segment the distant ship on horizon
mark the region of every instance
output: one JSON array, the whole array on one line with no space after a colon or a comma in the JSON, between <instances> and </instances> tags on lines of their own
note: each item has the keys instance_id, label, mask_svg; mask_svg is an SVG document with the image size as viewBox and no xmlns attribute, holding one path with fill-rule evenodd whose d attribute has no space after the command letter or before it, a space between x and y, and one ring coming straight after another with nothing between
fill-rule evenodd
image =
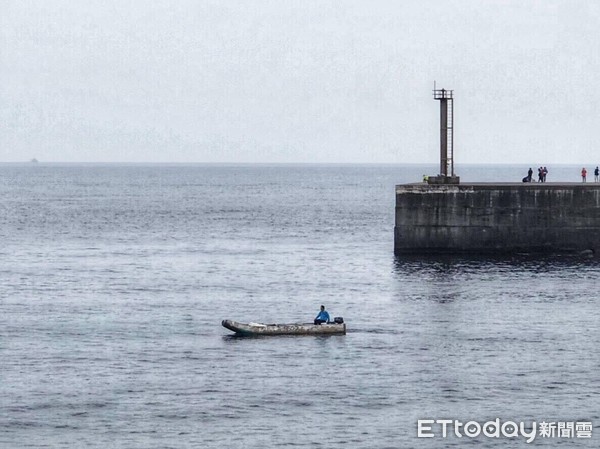
<instances>
[{"instance_id":1,"label":"distant ship on horizon","mask_svg":"<svg viewBox=\"0 0 600 449\"><path fill-rule=\"evenodd\" d=\"M32 163L36 163L40 162L35 158L33 158L29 161Z\"/></svg>"}]
</instances>

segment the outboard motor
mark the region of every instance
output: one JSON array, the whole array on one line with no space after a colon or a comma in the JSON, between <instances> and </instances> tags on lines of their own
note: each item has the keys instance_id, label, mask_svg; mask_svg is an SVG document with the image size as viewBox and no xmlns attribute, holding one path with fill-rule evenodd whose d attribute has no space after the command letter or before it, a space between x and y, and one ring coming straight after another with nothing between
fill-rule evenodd
<instances>
[{"instance_id":1,"label":"outboard motor","mask_svg":"<svg viewBox=\"0 0 600 449\"><path fill-rule=\"evenodd\" d=\"M334 323L339 324L343 324L344 322L343 317L334 317Z\"/></svg>"}]
</instances>

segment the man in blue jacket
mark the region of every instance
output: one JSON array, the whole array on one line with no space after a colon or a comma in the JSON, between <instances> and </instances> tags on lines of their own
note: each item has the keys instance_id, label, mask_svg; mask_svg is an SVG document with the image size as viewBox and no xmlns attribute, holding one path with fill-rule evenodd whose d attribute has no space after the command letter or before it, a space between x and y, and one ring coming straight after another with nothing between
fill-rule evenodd
<instances>
[{"instance_id":1,"label":"man in blue jacket","mask_svg":"<svg viewBox=\"0 0 600 449\"><path fill-rule=\"evenodd\" d=\"M325 309L324 305L321 305L319 314L317 316L314 320L314 325L325 323L329 323L330 319L330 317L328 313Z\"/></svg>"}]
</instances>

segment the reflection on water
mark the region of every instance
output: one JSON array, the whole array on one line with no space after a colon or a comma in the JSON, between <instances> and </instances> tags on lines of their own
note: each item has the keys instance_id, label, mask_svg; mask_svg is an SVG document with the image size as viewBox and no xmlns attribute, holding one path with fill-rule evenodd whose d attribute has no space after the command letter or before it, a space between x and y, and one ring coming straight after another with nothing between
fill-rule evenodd
<instances>
[{"instance_id":1,"label":"reflection on water","mask_svg":"<svg viewBox=\"0 0 600 449\"><path fill-rule=\"evenodd\" d=\"M128 447L232 448L281 446L343 448L464 447L468 440L416 439L416 419L473 419L600 420L600 346L599 262L580 258L537 258L394 257L393 252L393 185L418 179L424 171L407 166L271 167L142 166L138 167L55 167L38 165L34 167L0 167L0 192L6 200L0 218L3 258L0 292L0 351L2 362L0 446L5 447ZM221 326L222 319L264 322L304 322L312 320L323 303L332 316L344 316L347 336L237 338ZM483 178L520 174L521 167L460 172ZM543 447L599 447L596 428L593 441L544 441ZM521 440L474 440L476 447L524 447Z\"/></svg>"}]
</instances>

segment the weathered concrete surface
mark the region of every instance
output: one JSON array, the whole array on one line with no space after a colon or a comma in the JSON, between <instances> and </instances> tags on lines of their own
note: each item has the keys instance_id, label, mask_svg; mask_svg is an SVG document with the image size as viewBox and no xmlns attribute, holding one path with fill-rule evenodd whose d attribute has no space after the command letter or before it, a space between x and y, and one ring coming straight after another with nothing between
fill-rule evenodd
<instances>
[{"instance_id":1,"label":"weathered concrete surface","mask_svg":"<svg viewBox=\"0 0 600 449\"><path fill-rule=\"evenodd\" d=\"M529 183L437 185L422 184L396 185L395 253L473 253L477 254L530 252L567 253L591 250L600 256L600 184L588 183Z\"/></svg>"}]
</instances>

